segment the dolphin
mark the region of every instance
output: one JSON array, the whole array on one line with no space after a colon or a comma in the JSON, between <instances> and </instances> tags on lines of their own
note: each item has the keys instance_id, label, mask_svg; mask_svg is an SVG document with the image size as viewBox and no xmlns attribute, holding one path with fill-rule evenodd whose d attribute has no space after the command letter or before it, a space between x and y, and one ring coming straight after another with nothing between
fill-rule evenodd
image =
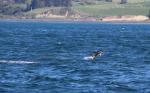
<instances>
[{"instance_id":1,"label":"dolphin","mask_svg":"<svg viewBox=\"0 0 150 93\"><path fill-rule=\"evenodd\" d=\"M84 60L93 60L97 57L102 55L104 53L101 51L97 51L95 52L90 56L84 57Z\"/></svg>"},{"instance_id":2,"label":"dolphin","mask_svg":"<svg viewBox=\"0 0 150 93\"><path fill-rule=\"evenodd\" d=\"M98 51L94 52L93 56L92 54L93 60L97 57L102 55L104 53L101 51Z\"/></svg>"}]
</instances>

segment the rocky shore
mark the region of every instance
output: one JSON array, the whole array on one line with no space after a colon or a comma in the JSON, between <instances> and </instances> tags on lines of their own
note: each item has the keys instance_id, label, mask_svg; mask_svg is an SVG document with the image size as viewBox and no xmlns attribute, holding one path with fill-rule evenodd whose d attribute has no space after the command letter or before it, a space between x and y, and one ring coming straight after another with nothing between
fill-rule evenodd
<instances>
[{"instance_id":1,"label":"rocky shore","mask_svg":"<svg viewBox=\"0 0 150 93\"><path fill-rule=\"evenodd\" d=\"M131 22L129 21L133 22L132 21L136 22L140 22L143 21L141 22L145 21L149 21L149 18L147 16L139 15L126 15L124 16L115 16L105 17L101 19L102 21L106 22L119 21L124 21Z\"/></svg>"},{"instance_id":2,"label":"rocky shore","mask_svg":"<svg viewBox=\"0 0 150 93\"><path fill-rule=\"evenodd\" d=\"M88 22L86 21L93 22L150 22L150 20L147 16L139 15L132 15L116 16L111 16L98 18L92 17L84 17L80 15L70 15L72 16L64 15L55 15L48 13L50 14L39 14L34 17L35 18L32 18L28 17L30 18L22 17L16 17L2 18L1 20L5 19L12 20L31 20L40 21L38 20L43 21L75 21L79 22L77 21Z\"/></svg>"},{"instance_id":3,"label":"rocky shore","mask_svg":"<svg viewBox=\"0 0 150 93\"><path fill-rule=\"evenodd\" d=\"M128 22L145 22L149 21L149 18L147 16L139 15L131 15L117 16L111 16L98 18L92 17L85 17L79 14L70 15L69 16L67 12L65 15L54 15L50 13L42 13L44 14L39 14L35 16L35 19L52 19L65 20L80 21L91 21L106 22L123 22L121 21Z\"/></svg>"}]
</instances>

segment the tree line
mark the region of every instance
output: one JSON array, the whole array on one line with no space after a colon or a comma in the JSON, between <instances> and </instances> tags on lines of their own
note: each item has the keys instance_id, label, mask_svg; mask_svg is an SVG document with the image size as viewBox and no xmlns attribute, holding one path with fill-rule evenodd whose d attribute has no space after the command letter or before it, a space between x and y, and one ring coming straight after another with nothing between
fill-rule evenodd
<instances>
[{"instance_id":1,"label":"tree line","mask_svg":"<svg viewBox=\"0 0 150 93\"><path fill-rule=\"evenodd\" d=\"M72 4L72 0L0 0L0 14L3 14L10 15L22 12L29 11L32 9L40 8L45 7L70 7Z\"/></svg>"},{"instance_id":2,"label":"tree line","mask_svg":"<svg viewBox=\"0 0 150 93\"><path fill-rule=\"evenodd\" d=\"M120 2L120 4L124 4L128 3L128 0L118 0L120 1L116 0L73 0L71 1L79 2L81 4L94 4L98 1L113 2L116 1Z\"/></svg>"},{"instance_id":3,"label":"tree line","mask_svg":"<svg viewBox=\"0 0 150 93\"><path fill-rule=\"evenodd\" d=\"M46 7L50 7L54 6L57 7L70 7L71 5L71 0L32 0L31 5L32 8L35 9L33 8Z\"/></svg>"}]
</instances>

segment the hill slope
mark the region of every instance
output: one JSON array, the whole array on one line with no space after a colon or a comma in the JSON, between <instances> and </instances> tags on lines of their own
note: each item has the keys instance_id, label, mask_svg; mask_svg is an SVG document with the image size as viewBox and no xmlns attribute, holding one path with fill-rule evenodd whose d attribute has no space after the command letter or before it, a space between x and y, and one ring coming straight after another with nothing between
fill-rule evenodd
<instances>
[{"instance_id":1,"label":"hill slope","mask_svg":"<svg viewBox=\"0 0 150 93\"><path fill-rule=\"evenodd\" d=\"M120 4L121 2L121 0L71 0L73 1L69 0L0 0L0 18L22 17L33 18L37 15L40 14L44 14L49 13L56 15L65 15L68 11L69 13L69 15L73 15L78 14L83 16L81 17L99 17L112 16L131 15L147 15L149 10L150 10L150 0L127 0L128 2L124 4Z\"/></svg>"},{"instance_id":2,"label":"hill slope","mask_svg":"<svg viewBox=\"0 0 150 93\"><path fill-rule=\"evenodd\" d=\"M105 3L107 2L100 2L94 5L95 4L91 5L85 5L75 4L77 5L73 6L73 9L79 12L85 13L86 14L90 16L98 17L109 16L113 16L118 15L116 16L120 15L118 16L125 15L147 15L150 8L150 0L131 0L126 4L120 4L117 2Z\"/></svg>"}]
</instances>

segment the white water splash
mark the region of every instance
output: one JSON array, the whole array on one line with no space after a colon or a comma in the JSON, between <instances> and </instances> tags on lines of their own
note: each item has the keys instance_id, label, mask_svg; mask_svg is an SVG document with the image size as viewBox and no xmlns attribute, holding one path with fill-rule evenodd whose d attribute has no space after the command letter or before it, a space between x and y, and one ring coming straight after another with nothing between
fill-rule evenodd
<instances>
[{"instance_id":1,"label":"white water splash","mask_svg":"<svg viewBox=\"0 0 150 93\"><path fill-rule=\"evenodd\" d=\"M82 59L86 60L94 60L96 58L93 56L87 56ZM101 53L97 56L102 56L103 53Z\"/></svg>"},{"instance_id":2,"label":"white water splash","mask_svg":"<svg viewBox=\"0 0 150 93\"><path fill-rule=\"evenodd\" d=\"M95 58L92 56L88 56L83 58L85 60L93 60Z\"/></svg>"},{"instance_id":3,"label":"white water splash","mask_svg":"<svg viewBox=\"0 0 150 93\"><path fill-rule=\"evenodd\" d=\"M33 64L37 62L25 61L18 61L6 60L0 60L0 63L13 64Z\"/></svg>"}]
</instances>

